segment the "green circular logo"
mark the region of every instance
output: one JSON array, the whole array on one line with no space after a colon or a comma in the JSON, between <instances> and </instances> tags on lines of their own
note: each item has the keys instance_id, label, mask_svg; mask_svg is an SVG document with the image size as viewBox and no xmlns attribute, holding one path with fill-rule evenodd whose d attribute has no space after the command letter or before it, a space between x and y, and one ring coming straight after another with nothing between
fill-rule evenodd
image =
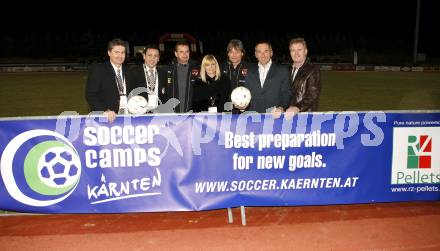
<instances>
[{"instance_id":1,"label":"green circular logo","mask_svg":"<svg viewBox=\"0 0 440 251\"><path fill-rule=\"evenodd\" d=\"M28 152L24 162L24 176L30 188L36 192L45 195L58 195L66 193L74 187L79 181L81 170L81 164L79 156L77 154L71 147L64 143L53 140L43 142L36 145Z\"/></svg>"}]
</instances>

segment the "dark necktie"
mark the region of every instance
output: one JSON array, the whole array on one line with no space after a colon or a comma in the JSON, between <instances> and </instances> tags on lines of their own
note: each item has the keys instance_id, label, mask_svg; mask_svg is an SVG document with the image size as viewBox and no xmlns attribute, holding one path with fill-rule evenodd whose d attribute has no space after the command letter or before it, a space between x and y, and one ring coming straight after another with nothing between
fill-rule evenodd
<instances>
[{"instance_id":1,"label":"dark necktie","mask_svg":"<svg viewBox=\"0 0 440 251\"><path fill-rule=\"evenodd\" d=\"M119 67L117 70L116 78L118 90L120 95L123 95L124 94L124 90L123 83L121 75L121 70Z\"/></svg>"},{"instance_id":2,"label":"dark necktie","mask_svg":"<svg viewBox=\"0 0 440 251\"><path fill-rule=\"evenodd\" d=\"M156 81L155 80L154 71L153 69L149 69L149 73L147 77L148 85L149 90L152 92L154 92L155 88Z\"/></svg>"},{"instance_id":3,"label":"dark necktie","mask_svg":"<svg viewBox=\"0 0 440 251\"><path fill-rule=\"evenodd\" d=\"M295 75L296 67L293 67L293 69L291 75L291 80L293 83Z\"/></svg>"},{"instance_id":4,"label":"dark necktie","mask_svg":"<svg viewBox=\"0 0 440 251\"><path fill-rule=\"evenodd\" d=\"M119 93L120 96L124 96L125 95L123 81L121 75L121 70L119 67L116 72L116 80ZM127 114L128 112L126 108L124 108L120 107L118 113L119 114Z\"/></svg>"}]
</instances>

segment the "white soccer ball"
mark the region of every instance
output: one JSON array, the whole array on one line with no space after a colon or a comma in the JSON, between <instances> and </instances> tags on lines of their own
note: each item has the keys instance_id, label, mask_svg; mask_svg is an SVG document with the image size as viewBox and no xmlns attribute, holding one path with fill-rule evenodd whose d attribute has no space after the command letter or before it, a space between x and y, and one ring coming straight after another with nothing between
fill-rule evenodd
<instances>
[{"instance_id":1,"label":"white soccer ball","mask_svg":"<svg viewBox=\"0 0 440 251\"><path fill-rule=\"evenodd\" d=\"M81 171L81 163L79 158L75 152L71 149L67 147L52 147L42 154L38 162L38 175L40 180L45 184L51 187L58 188L64 188L70 186L74 184L79 180Z\"/></svg>"},{"instance_id":2,"label":"white soccer ball","mask_svg":"<svg viewBox=\"0 0 440 251\"><path fill-rule=\"evenodd\" d=\"M134 96L129 99L127 105L128 111L132 114L138 115L145 114L148 110L148 102L144 97L137 95L138 96Z\"/></svg>"},{"instance_id":3,"label":"white soccer ball","mask_svg":"<svg viewBox=\"0 0 440 251\"><path fill-rule=\"evenodd\" d=\"M250 90L245 87L241 86L239 86L232 91L231 96L231 100L232 102L236 107L245 108L248 106L251 100L251 94Z\"/></svg>"}]
</instances>

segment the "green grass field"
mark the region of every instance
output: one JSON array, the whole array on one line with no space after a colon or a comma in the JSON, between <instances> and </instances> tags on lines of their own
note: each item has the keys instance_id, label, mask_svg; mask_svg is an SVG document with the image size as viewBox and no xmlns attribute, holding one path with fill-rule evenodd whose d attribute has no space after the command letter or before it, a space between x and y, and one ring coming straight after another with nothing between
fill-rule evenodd
<instances>
[{"instance_id":1,"label":"green grass field","mask_svg":"<svg viewBox=\"0 0 440 251\"><path fill-rule=\"evenodd\" d=\"M359 111L382 110L403 110L440 109L440 73L418 72L334 72L322 71L323 86L319 110L324 111ZM75 111L81 114L88 114L88 107L84 97L87 72L79 73L6 73L0 74L0 117L58 115L64 111Z\"/></svg>"}]
</instances>

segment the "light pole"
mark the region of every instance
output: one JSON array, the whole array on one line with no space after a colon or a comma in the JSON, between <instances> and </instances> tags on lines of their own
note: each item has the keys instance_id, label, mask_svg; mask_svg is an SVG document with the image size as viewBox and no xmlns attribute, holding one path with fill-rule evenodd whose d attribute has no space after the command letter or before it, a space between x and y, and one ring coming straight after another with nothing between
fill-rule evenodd
<instances>
[{"instance_id":1,"label":"light pole","mask_svg":"<svg viewBox=\"0 0 440 251\"><path fill-rule=\"evenodd\" d=\"M419 28L420 10L420 1L422 0L417 0L417 1L416 20L414 37L414 41L413 56L413 65L416 65L417 63L417 58L418 42Z\"/></svg>"}]
</instances>

